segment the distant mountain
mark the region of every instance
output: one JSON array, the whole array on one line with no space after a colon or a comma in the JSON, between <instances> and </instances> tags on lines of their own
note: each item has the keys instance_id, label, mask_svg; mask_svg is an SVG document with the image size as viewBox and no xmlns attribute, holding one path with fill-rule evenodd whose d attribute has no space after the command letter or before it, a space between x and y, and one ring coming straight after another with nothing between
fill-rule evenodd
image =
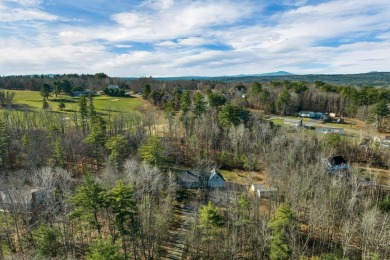
<instances>
[{"instance_id":1,"label":"distant mountain","mask_svg":"<svg viewBox=\"0 0 390 260\"><path fill-rule=\"evenodd\" d=\"M272 72L260 74L256 74L255 76L287 76L294 75L294 74L284 71L278 71L276 72Z\"/></svg>"},{"instance_id":2,"label":"distant mountain","mask_svg":"<svg viewBox=\"0 0 390 260\"><path fill-rule=\"evenodd\" d=\"M211 78L211 80L221 81L226 82L253 82L258 81L258 82L281 81L287 80L292 81L304 81L309 82L322 81L328 83L339 85L360 86L379 86L386 87L390 86L390 72L369 72L371 73L351 74L317 74L297 75L293 74L287 75L257 75L237 76L215 77Z\"/></svg>"},{"instance_id":3,"label":"distant mountain","mask_svg":"<svg viewBox=\"0 0 390 260\"><path fill-rule=\"evenodd\" d=\"M278 72L273 72L258 74L241 74L233 76L225 76L228 77L255 77L272 76L287 76L294 75L294 74L284 71L276 71Z\"/></svg>"},{"instance_id":4,"label":"distant mountain","mask_svg":"<svg viewBox=\"0 0 390 260\"><path fill-rule=\"evenodd\" d=\"M260 77L271 76L269 77L276 76L287 76L296 75L285 71L278 71L276 72L272 72L260 74L242 74L236 75L216 76L187 76L167 77L157 77L153 79L160 80L172 81L177 80L217 80L223 78L239 78L256 77Z\"/></svg>"},{"instance_id":5,"label":"distant mountain","mask_svg":"<svg viewBox=\"0 0 390 260\"><path fill-rule=\"evenodd\" d=\"M373 86L390 87L390 72L377 72L373 71L368 73L352 74L314 74L298 75L283 71L279 71L277 72L273 72L261 74L249 75L242 74L240 75L211 77L197 76L168 77L158 77L153 79L164 81L196 80L197 81L210 81L233 82L257 82L282 81L286 80L293 81L304 81L309 82L322 81L327 83L339 85L360 86Z\"/></svg>"}]
</instances>

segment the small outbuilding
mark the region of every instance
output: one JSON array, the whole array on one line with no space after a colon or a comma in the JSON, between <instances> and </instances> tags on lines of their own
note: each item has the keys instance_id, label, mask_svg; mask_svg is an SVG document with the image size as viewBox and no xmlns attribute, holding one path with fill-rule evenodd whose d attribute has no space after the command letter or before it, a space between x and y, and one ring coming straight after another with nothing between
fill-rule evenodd
<instances>
[{"instance_id":1,"label":"small outbuilding","mask_svg":"<svg viewBox=\"0 0 390 260\"><path fill-rule=\"evenodd\" d=\"M275 188L268 188L263 185L263 184L252 184L250 190L255 192L258 197L263 198L269 198L275 195L277 191L277 189Z\"/></svg>"}]
</instances>

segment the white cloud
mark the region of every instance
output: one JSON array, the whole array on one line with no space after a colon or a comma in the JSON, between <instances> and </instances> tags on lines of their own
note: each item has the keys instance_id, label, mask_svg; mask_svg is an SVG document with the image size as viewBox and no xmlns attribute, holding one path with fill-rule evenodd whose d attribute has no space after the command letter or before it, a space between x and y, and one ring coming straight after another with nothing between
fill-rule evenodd
<instances>
[{"instance_id":1,"label":"white cloud","mask_svg":"<svg viewBox=\"0 0 390 260\"><path fill-rule=\"evenodd\" d=\"M136 27L142 23L142 25L145 25L149 23L147 20L148 19L142 19L139 14L131 12L123 13L118 13L112 16L112 19L118 23L119 24L127 28L129 28ZM145 18L147 17L142 17Z\"/></svg>"},{"instance_id":2,"label":"white cloud","mask_svg":"<svg viewBox=\"0 0 390 260\"><path fill-rule=\"evenodd\" d=\"M113 45L117 48L132 48L133 46L134 45L126 44L116 44L118 45Z\"/></svg>"},{"instance_id":3,"label":"white cloud","mask_svg":"<svg viewBox=\"0 0 390 260\"><path fill-rule=\"evenodd\" d=\"M95 62L108 57L102 46L87 44L76 46L71 45L57 46L48 46L40 47L21 45L20 43L13 46L9 46L5 48L1 48L2 52L6 52L8 56L0 58L0 67L2 67L2 73L6 74L28 74L43 73L76 72L93 70Z\"/></svg>"},{"instance_id":4,"label":"white cloud","mask_svg":"<svg viewBox=\"0 0 390 260\"><path fill-rule=\"evenodd\" d=\"M148 9L137 12L124 12L113 14L110 18L118 25L110 26L102 26L98 25L87 28L77 27L69 27L59 32L60 38L65 42L70 43L73 41L75 43L82 41L87 42L100 39L117 44L123 42L143 42L154 43L158 46L173 46L175 41L177 41L177 46L197 46L210 41L202 38L206 35L214 36L211 33L214 27L231 25L249 16L253 12L252 5L245 4L245 1L240 3L232 1L177 1L167 6L167 9L157 11Z\"/></svg>"},{"instance_id":5,"label":"white cloud","mask_svg":"<svg viewBox=\"0 0 390 260\"><path fill-rule=\"evenodd\" d=\"M0 0L0 4L2 2L11 2L16 3L23 6L38 6L42 4L43 2L43 0Z\"/></svg>"},{"instance_id":6,"label":"white cloud","mask_svg":"<svg viewBox=\"0 0 390 260\"><path fill-rule=\"evenodd\" d=\"M142 12L124 12L115 14L111 16L112 20L118 23L119 27L115 28L99 28L100 32L91 34L88 30L84 33L92 38L98 37L110 41L139 41L143 42L150 41L159 41L190 37L196 35L202 34L208 31L215 26L226 26L237 22L249 16L253 12L252 5L245 4L245 2L238 3L233 1L184 1L170 5L165 11ZM92 29L96 32L96 28Z\"/></svg>"},{"instance_id":7,"label":"white cloud","mask_svg":"<svg viewBox=\"0 0 390 260\"><path fill-rule=\"evenodd\" d=\"M178 42L180 45L187 46L201 46L207 44L211 44L213 42L212 40L200 37L188 37L190 38L179 39Z\"/></svg>"},{"instance_id":8,"label":"white cloud","mask_svg":"<svg viewBox=\"0 0 390 260\"><path fill-rule=\"evenodd\" d=\"M369 35L376 31L390 29L390 6L385 1L373 0L375 3L359 0L347 0L343 1L334 1L314 6L304 6L285 13L279 17L278 23L274 26L264 26L258 25L233 28L229 31L220 31L219 36L228 44L239 50L255 50L271 53L286 53L296 51L302 51L314 46L321 45L323 41L340 39L341 40L350 38L354 41L358 41L360 37Z\"/></svg>"},{"instance_id":9,"label":"white cloud","mask_svg":"<svg viewBox=\"0 0 390 260\"><path fill-rule=\"evenodd\" d=\"M20 21L24 16L39 21L40 26L28 34L21 29L10 38L0 35L0 51L4 54L0 58L0 66L3 74L60 73L66 72L89 73L103 71L113 76L186 75L223 75L247 73L258 73L279 70L284 70L296 73L348 73L390 70L390 35L390 6L386 0L353 0L331 1L316 5L305 5L305 1L288 1L291 5L287 11L271 18L273 23L261 23L264 19L257 5L260 1L195 1L185 0L181 1L157 0L144 1L138 8L113 14L106 19L114 25L91 24L87 27L79 25L79 21L66 21L35 6L32 2L40 5L40 1L17 1L21 6L17 9L4 12L4 1L0 1L0 21ZM223 50L207 50L208 45L229 46ZM127 49L125 54L116 54L111 47ZM133 48L138 42L148 46L147 51L141 51L142 47ZM61 20L61 27L51 27L51 21ZM380 42L370 42L371 38Z\"/></svg>"},{"instance_id":10,"label":"white cloud","mask_svg":"<svg viewBox=\"0 0 390 260\"><path fill-rule=\"evenodd\" d=\"M207 39L209 38L197 37L191 37L187 38L178 39L175 41L162 41L155 44L155 46L164 47L178 48L183 47L197 47L202 46L207 44L211 44L215 43L215 40Z\"/></svg>"},{"instance_id":11,"label":"white cloud","mask_svg":"<svg viewBox=\"0 0 390 260\"><path fill-rule=\"evenodd\" d=\"M6 22L27 21L40 20L49 21L53 21L59 19L59 17L39 9L39 7L42 3L42 1L34 0L11 0L3 1L5 0L0 0L0 22ZM8 3L15 3L18 7L9 7Z\"/></svg>"},{"instance_id":12,"label":"white cloud","mask_svg":"<svg viewBox=\"0 0 390 260\"><path fill-rule=\"evenodd\" d=\"M157 10L165 10L173 6L175 2L174 0L146 0L148 1L144 1L143 6L151 8Z\"/></svg>"},{"instance_id":13,"label":"white cloud","mask_svg":"<svg viewBox=\"0 0 390 260\"><path fill-rule=\"evenodd\" d=\"M390 40L390 32L385 32L387 33L382 33L377 36L376 38L379 39L386 40Z\"/></svg>"},{"instance_id":14,"label":"white cloud","mask_svg":"<svg viewBox=\"0 0 390 260\"><path fill-rule=\"evenodd\" d=\"M38 10L26 10L18 8L13 10L8 10L7 12L1 13L0 14L0 22L6 22L25 21L38 20L53 21L58 19L58 16L50 14L46 12Z\"/></svg>"},{"instance_id":15,"label":"white cloud","mask_svg":"<svg viewBox=\"0 0 390 260\"><path fill-rule=\"evenodd\" d=\"M172 41L163 41L161 42L160 42L154 45L157 45L155 46L166 47L177 47L178 44Z\"/></svg>"}]
</instances>

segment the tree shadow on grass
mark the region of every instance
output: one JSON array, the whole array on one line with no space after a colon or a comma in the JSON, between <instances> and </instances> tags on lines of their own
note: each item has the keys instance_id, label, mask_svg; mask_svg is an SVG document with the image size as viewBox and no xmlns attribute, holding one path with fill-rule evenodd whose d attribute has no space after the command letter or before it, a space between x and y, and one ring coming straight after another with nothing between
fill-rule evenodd
<instances>
[{"instance_id":1,"label":"tree shadow on grass","mask_svg":"<svg viewBox=\"0 0 390 260\"><path fill-rule=\"evenodd\" d=\"M64 114L78 112L78 111L71 109L61 109L63 110L58 110L56 111L52 110L53 113L60 114Z\"/></svg>"},{"instance_id":2,"label":"tree shadow on grass","mask_svg":"<svg viewBox=\"0 0 390 260\"><path fill-rule=\"evenodd\" d=\"M8 109L22 111L32 111L36 109L37 108L26 104L12 104L12 106L8 107L3 107L4 109Z\"/></svg>"},{"instance_id":3,"label":"tree shadow on grass","mask_svg":"<svg viewBox=\"0 0 390 260\"><path fill-rule=\"evenodd\" d=\"M50 99L49 101L58 103L62 102L63 103L76 103L76 101L71 99L59 98L53 98L55 99Z\"/></svg>"}]
</instances>

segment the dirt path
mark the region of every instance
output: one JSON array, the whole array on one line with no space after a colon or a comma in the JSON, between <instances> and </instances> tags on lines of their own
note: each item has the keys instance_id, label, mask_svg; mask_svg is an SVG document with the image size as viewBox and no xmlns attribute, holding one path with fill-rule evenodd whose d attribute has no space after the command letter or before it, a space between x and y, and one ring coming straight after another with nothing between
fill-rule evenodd
<instances>
[{"instance_id":1,"label":"dirt path","mask_svg":"<svg viewBox=\"0 0 390 260\"><path fill-rule=\"evenodd\" d=\"M186 250L187 244L187 239L186 241L187 234L190 230L192 226L195 221L196 214L196 210L195 206L191 204L188 200L184 199L183 201L179 202L179 204L175 206L173 219L176 221L175 226L172 227L169 232L169 239L164 247L166 254L162 256L162 259L169 259L174 260L185 259L184 254Z\"/></svg>"}]
</instances>

